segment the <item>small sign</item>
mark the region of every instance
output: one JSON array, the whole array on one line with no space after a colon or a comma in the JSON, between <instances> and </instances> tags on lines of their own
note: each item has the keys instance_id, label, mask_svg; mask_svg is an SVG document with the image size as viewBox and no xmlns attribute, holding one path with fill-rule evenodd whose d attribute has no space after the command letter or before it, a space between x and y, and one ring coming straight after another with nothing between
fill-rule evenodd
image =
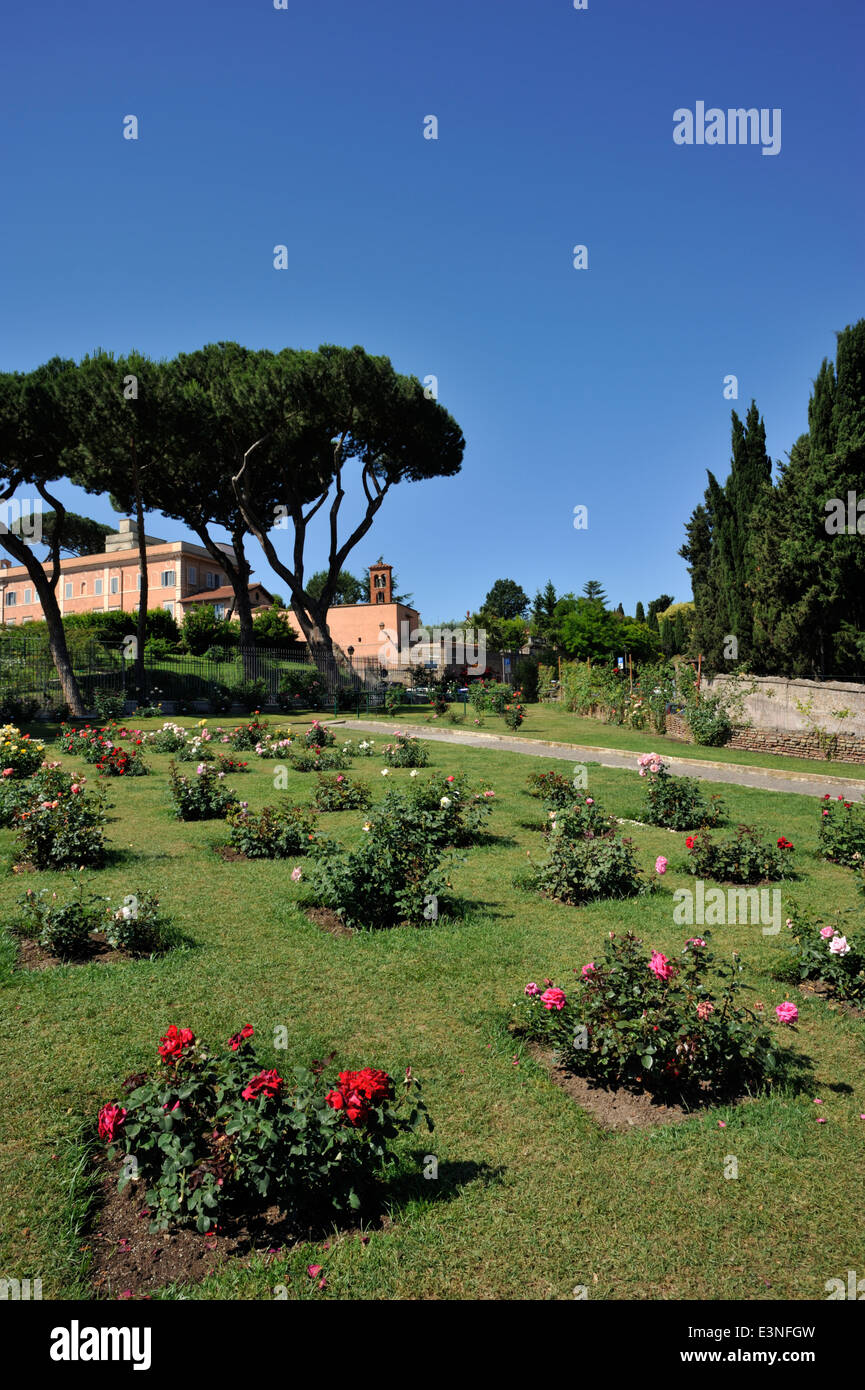
<instances>
[{"instance_id":1,"label":"small sign","mask_svg":"<svg viewBox=\"0 0 865 1390\"><path fill-rule=\"evenodd\" d=\"M624 668L624 657L619 656L617 659L618 669L623 670Z\"/></svg>"},{"instance_id":2,"label":"small sign","mask_svg":"<svg viewBox=\"0 0 865 1390\"><path fill-rule=\"evenodd\" d=\"M511 666L511 661L509 657L503 657L503 670L509 671Z\"/></svg>"}]
</instances>

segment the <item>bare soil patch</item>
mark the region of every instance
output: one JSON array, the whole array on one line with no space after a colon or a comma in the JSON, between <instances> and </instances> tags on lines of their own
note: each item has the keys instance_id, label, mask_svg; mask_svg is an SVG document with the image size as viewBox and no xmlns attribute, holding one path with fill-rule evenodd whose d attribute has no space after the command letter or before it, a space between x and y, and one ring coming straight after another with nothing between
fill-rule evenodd
<instances>
[{"instance_id":1,"label":"bare soil patch","mask_svg":"<svg viewBox=\"0 0 865 1390\"><path fill-rule=\"evenodd\" d=\"M92 963L105 964L135 959L130 953L111 947L102 932L95 932L90 934L88 945L81 954L69 959L64 959L50 952L36 941L29 938L20 938L17 962L18 969L29 970L42 970L62 965L80 965Z\"/></svg>"},{"instance_id":2,"label":"bare soil patch","mask_svg":"<svg viewBox=\"0 0 865 1390\"><path fill-rule=\"evenodd\" d=\"M275 1206L267 1209L251 1220L228 1220L206 1234L189 1228L152 1232L143 1183L127 1183L122 1191L117 1191L118 1164L107 1166L100 1155L92 1161L102 1172L100 1197L85 1242L92 1259L90 1277L94 1297L109 1299L147 1298L170 1283L198 1283L232 1258L246 1263L254 1255L275 1259L301 1244L360 1238L362 1233L354 1227L333 1234L333 1228L322 1223L302 1227L287 1220ZM385 1230L392 1224L388 1216L380 1216L369 1229Z\"/></svg>"},{"instance_id":3,"label":"bare soil patch","mask_svg":"<svg viewBox=\"0 0 865 1390\"><path fill-rule=\"evenodd\" d=\"M354 930L346 925L338 915L333 910L323 907L309 907L305 912L307 919L322 930L338 936L350 936L354 935Z\"/></svg>"},{"instance_id":4,"label":"bare soil patch","mask_svg":"<svg viewBox=\"0 0 865 1390\"><path fill-rule=\"evenodd\" d=\"M549 1072L552 1080L604 1128L616 1131L651 1128L660 1125L680 1123L704 1111L705 1107L699 1104L688 1106L658 1099L648 1090L631 1090L624 1087L610 1088L574 1074L554 1062L553 1051L536 1043L528 1043L528 1050ZM742 1097L739 1103L745 1103L751 1097Z\"/></svg>"}]
</instances>

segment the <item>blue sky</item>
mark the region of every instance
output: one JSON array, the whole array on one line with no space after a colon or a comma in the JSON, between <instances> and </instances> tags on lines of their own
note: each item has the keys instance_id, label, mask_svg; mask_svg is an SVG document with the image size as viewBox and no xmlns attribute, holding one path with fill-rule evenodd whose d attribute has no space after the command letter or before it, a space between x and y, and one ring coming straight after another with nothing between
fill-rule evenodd
<instances>
[{"instance_id":1,"label":"blue sky","mask_svg":"<svg viewBox=\"0 0 865 1390\"><path fill-rule=\"evenodd\" d=\"M782 458L806 424L809 386L837 331L863 315L863 68L865 9L858 0L728 0L727 4L592 0L579 12L569 0L291 1L280 11L268 0L49 3L6 9L0 58L3 304L0 369L27 369L54 354L77 357L98 346L167 356L224 338L267 348L359 343L409 374L438 377L440 399L461 423L468 445L459 477L398 488L349 564L356 573L383 553L430 623L475 609L496 577L513 577L531 594L550 577L561 593L596 577L627 611L663 591L689 598L687 571L676 553L709 469L727 476L731 403L744 415L752 395L766 419L770 454ZM700 101L715 107L782 108L782 152L765 157L756 146L675 146L672 112ZM107 499L79 499L78 508L111 521ZM148 529L171 539L184 528L151 516ZM121 138L125 115L139 117L139 140ZM289 246L289 270L273 269L275 244ZM723 399L724 376L738 376L739 402ZM589 269L574 270L572 247L588 246ZM423 139L424 116L438 116L438 140ZM573 529L574 506L588 506L588 529ZM259 563L256 574L284 593L286 586Z\"/></svg>"}]
</instances>

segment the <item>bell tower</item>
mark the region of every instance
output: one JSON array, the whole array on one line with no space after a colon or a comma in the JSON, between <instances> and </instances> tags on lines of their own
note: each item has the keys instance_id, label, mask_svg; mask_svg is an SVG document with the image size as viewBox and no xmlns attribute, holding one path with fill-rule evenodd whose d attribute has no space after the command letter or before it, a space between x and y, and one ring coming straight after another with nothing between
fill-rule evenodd
<instances>
[{"instance_id":1,"label":"bell tower","mask_svg":"<svg viewBox=\"0 0 865 1390\"><path fill-rule=\"evenodd\" d=\"M369 567L370 599L370 604L391 604L393 600L392 566L384 563L380 556L379 562Z\"/></svg>"}]
</instances>

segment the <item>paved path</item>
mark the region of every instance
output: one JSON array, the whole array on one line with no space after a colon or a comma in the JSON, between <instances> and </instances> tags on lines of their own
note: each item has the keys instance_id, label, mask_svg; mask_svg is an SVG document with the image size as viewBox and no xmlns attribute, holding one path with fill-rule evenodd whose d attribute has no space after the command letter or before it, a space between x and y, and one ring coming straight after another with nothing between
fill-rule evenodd
<instances>
[{"instance_id":1,"label":"paved path","mask_svg":"<svg viewBox=\"0 0 865 1390\"><path fill-rule=\"evenodd\" d=\"M814 775L694 759L678 759L663 752L663 757L671 772L677 775L689 775L701 780L728 783L761 789L821 797L827 791L836 795L842 792L847 800L861 801L865 795L865 781L818 773ZM402 727L426 740L466 745L545 758L556 758L573 762L595 762L603 766L636 771L637 752L555 742L438 728L434 730L412 724ZM329 725L339 724L347 730L370 731L387 737L399 723L348 718L342 720L328 720Z\"/></svg>"}]
</instances>

